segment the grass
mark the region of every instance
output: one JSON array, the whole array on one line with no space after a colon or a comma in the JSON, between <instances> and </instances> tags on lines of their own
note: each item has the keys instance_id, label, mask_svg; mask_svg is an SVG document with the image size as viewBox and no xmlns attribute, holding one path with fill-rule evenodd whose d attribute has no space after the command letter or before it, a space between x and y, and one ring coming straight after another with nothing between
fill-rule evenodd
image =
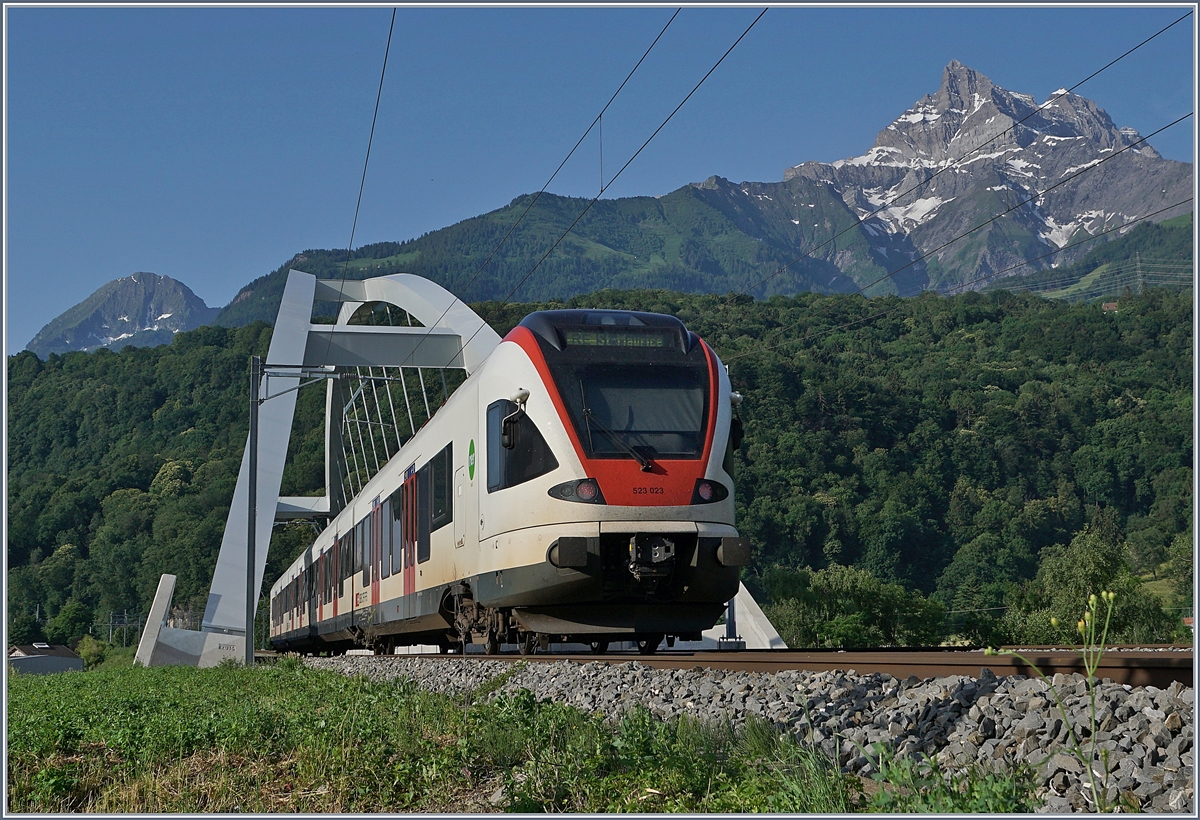
<instances>
[{"instance_id":1,"label":"grass","mask_svg":"<svg viewBox=\"0 0 1200 820\"><path fill-rule=\"evenodd\" d=\"M377 682L306 668L295 657L251 669L228 665L213 669L124 667L48 676L10 675L8 685L8 812L282 812L295 813L516 811L521 812L772 812L836 814L896 807L864 794L862 780L843 773L823 752L762 721L753 719L740 728L682 718L663 721L640 706L616 723L556 702L536 700L528 690L492 696L503 681L493 681L457 699L427 692L406 681ZM900 777L897 786L907 795L934 789L934 801L918 804L944 811L1008 805L995 798L1012 792L1002 779L960 797L929 782Z\"/></svg>"},{"instance_id":2,"label":"grass","mask_svg":"<svg viewBox=\"0 0 1200 820\"><path fill-rule=\"evenodd\" d=\"M1146 573L1140 576L1142 583L1141 588L1148 593L1156 597L1164 607L1172 607L1175 603L1175 595L1174 590L1176 582L1173 578L1168 577L1166 573L1162 573L1162 577L1155 580L1152 573Z\"/></svg>"},{"instance_id":3,"label":"grass","mask_svg":"<svg viewBox=\"0 0 1200 820\"><path fill-rule=\"evenodd\" d=\"M97 671L101 671L132 668L137 649L137 644L125 647L117 647L106 645L103 660L93 668Z\"/></svg>"},{"instance_id":4,"label":"grass","mask_svg":"<svg viewBox=\"0 0 1200 820\"><path fill-rule=\"evenodd\" d=\"M272 666L247 669L230 665L213 669L128 667L49 676L10 675L8 686L9 812L333 812L462 811L470 798L475 809L501 785L503 797L496 809L527 811L852 811L856 800L855 780L839 773L827 759L768 726L755 724L741 731L683 720L661 721L642 709L616 724L558 703L538 702L527 691L480 701L492 687L481 687L472 698L457 700L424 691L406 681L376 682L308 669L292 658Z\"/></svg>"}]
</instances>

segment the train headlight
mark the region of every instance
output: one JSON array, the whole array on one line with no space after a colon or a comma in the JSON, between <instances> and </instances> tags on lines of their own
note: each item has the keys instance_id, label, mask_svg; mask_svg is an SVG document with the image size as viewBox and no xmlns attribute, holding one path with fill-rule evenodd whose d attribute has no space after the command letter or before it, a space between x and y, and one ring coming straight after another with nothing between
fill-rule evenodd
<instances>
[{"instance_id":1,"label":"train headlight","mask_svg":"<svg viewBox=\"0 0 1200 820\"><path fill-rule=\"evenodd\" d=\"M587 479L569 481L552 487L547 493L553 498L580 503L605 504L605 500L595 479Z\"/></svg>"},{"instance_id":2,"label":"train headlight","mask_svg":"<svg viewBox=\"0 0 1200 820\"><path fill-rule=\"evenodd\" d=\"M691 502L692 505L720 502L728 497L728 489L718 482L702 478L697 480Z\"/></svg>"}]
</instances>

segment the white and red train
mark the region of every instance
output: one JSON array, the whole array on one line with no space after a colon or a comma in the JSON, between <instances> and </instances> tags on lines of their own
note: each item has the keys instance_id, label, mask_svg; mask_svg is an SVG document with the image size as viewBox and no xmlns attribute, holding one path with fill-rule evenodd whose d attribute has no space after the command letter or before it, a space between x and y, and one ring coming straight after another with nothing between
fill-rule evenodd
<instances>
[{"instance_id":1,"label":"white and red train","mask_svg":"<svg viewBox=\"0 0 1200 820\"><path fill-rule=\"evenodd\" d=\"M358 645L389 653L396 645L477 643L494 653L502 643L516 643L523 653L553 641L583 642L602 653L612 640L635 640L643 652L653 652L663 638L693 640L716 622L739 587L739 567L749 563L749 547L735 530L731 456L742 431L726 371L711 348L673 316L628 311L558 310L530 313L438 411L338 515L271 588L271 643L275 648L304 652L342 651Z\"/></svg>"}]
</instances>

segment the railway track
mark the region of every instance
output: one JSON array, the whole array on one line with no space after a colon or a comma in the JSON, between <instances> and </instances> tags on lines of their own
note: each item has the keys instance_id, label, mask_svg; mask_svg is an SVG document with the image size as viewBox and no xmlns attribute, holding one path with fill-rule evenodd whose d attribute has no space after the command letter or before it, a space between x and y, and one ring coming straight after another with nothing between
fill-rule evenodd
<instances>
[{"instance_id":1,"label":"railway track","mask_svg":"<svg viewBox=\"0 0 1200 820\"><path fill-rule=\"evenodd\" d=\"M773 673L785 670L829 671L838 670L860 673L886 673L903 680L913 675L921 679L962 675L978 677L985 667L998 676L1034 674L1025 662L1010 655L987 655L981 650L954 650L932 649L913 650L885 649L866 651L822 650L764 650L716 651L667 650L651 655L617 652L599 655L554 652L525 655L507 651L496 655L477 654L380 656L380 660L415 657L540 662L621 663L637 661L653 668L712 669ZM1194 655L1192 647L1120 647L1107 650L1101 660L1096 677L1132 686L1168 687L1173 682L1194 687ZM1021 654L1047 676L1085 672L1082 659L1077 651L1050 647L1021 648Z\"/></svg>"}]
</instances>

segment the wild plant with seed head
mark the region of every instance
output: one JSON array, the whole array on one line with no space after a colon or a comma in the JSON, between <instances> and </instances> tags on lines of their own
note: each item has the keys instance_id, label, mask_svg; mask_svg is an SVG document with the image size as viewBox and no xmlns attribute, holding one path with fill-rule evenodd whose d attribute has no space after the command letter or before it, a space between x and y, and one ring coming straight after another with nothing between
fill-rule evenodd
<instances>
[{"instance_id":1,"label":"wild plant with seed head","mask_svg":"<svg viewBox=\"0 0 1200 820\"><path fill-rule=\"evenodd\" d=\"M1057 688L1034 663L1015 650L986 648L985 655L1006 655L1016 657L1032 669L1047 685L1055 700L1064 724L1067 728L1071 751L1084 767L1088 778L1087 787L1098 812L1108 812L1110 808L1107 792L1110 773L1108 749L1101 748L1097 751L1096 673L1104 654L1116 592L1104 591L1097 596L1094 592L1089 595L1086 607L1075 627L1082 643L1071 647L1080 653L1084 664L1089 698L1089 735L1087 745L1081 743L1075 726L1070 718ZM1061 622L1055 617L1050 617L1051 625L1058 629ZM1105 605L1101 628L1099 613L1101 602ZM1100 773L1096 771L1094 764L1099 757Z\"/></svg>"}]
</instances>

